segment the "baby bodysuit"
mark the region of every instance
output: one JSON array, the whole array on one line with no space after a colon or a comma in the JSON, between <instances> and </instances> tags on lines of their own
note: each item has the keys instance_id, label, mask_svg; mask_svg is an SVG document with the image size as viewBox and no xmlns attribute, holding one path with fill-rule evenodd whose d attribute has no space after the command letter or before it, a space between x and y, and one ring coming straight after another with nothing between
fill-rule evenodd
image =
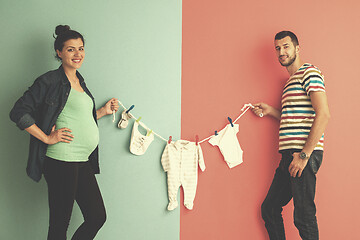
<instances>
[{"instance_id":1,"label":"baby bodysuit","mask_svg":"<svg viewBox=\"0 0 360 240\"><path fill-rule=\"evenodd\" d=\"M218 135L211 137L210 141L208 142L214 146L218 146L225 160L229 167L230 168L232 168L242 163L243 161L243 152L241 148L236 135L239 131L239 125L234 123L232 128L231 124L228 124L227 126L218 133Z\"/></svg>"},{"instance_id":2,"label":"baby bodysuit","mask_svg":"<svg viewBox=\"0 0 360 240\"><path fill-rule=\"evenodd\" d=\"M205 169L205 165L202 151L200 145L196 145L194 142L190 142L185 140L177 140L179 141L168 143L166 146L162 155L161 161L164 171L167 172L168 192L169 202L167 210L174 210L178 206L177 197L178 190L181 185L184 191L184 204L187 209L191 210L193 207L193 203L196 193L197 184L198 176L198 165L203 172Z\"/></svg>"}]
</instances>

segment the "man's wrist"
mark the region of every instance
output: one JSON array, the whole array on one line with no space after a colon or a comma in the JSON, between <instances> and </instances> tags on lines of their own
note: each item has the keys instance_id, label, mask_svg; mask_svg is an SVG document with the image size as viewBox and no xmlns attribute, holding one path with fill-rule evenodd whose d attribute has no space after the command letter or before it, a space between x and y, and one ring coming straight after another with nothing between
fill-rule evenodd
<instances>
[{"instance_id":1,"label":"man's wrist","mask_svg":"<svg viewBox=\"0 0 360 240\"><path fill-rule=\"evenodd\" d=\"M301 151L299 155L300 159L304 160L308 160L310 158L310 154L305 153L307 152Z\"/></svg>"}]
</instances>

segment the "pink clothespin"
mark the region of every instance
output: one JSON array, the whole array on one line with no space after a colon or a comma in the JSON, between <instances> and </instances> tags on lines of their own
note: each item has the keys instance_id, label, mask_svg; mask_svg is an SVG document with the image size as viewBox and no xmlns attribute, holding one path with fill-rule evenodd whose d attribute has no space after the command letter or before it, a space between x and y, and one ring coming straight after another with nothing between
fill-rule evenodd
<instances>
[{"instance_id":1,"label":"pink clothespin","mask_svg":"<svg viewBox=\"0 0 360 240\"><path fill-rule=\"evenodd\" d=\"M199 140L199 136L197 134L195 137L196 141L196 145L198 145Z\"/></svg>"},{"instance_id":2,"label":"pink clothespin","mask_svg":"<svg viewBox=\"0 0 360 240\"><path fill-rule=\"evenodd\" d=\"M168 144L170 144L172 140L172 136L169 136Z\"/></svg>"}]
</instances>

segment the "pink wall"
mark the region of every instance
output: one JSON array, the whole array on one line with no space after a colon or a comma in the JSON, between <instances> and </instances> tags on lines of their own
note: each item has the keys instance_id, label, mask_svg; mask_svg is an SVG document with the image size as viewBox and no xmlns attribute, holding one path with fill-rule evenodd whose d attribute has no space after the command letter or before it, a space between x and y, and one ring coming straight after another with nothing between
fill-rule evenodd
<instances>
[{"instance_id":1,"label":"pink wall","mask_svg":"<svg viewBox=\"0 0 360 240\"><path fill-rule=\"evenodd\" d=\"M182 69L182 139L194 140L195 133L202 139L223 128L227 123L227 116L235 118L241 113L240 110L244 103L262 101L280 107L279 101L283 85L288 76L286 71L277 61L273 47L274 34L282 30L292 30L299 36L302 59L319 67L325 75L326 86L332 118L326 131L324 162L318 174L317 193L318 218L320 231L320 239L359 239L357 217L360 212L360 182L359 178L360 158L357 150L360 118L358 107L360 101L358 68L360 52L360 3L356 1L312 1L308 0L294 1L183 0L183 46ZM194 210L190 211L181 206L181 240L203 240L268 239L260 214L260 206L265 196L280 158L277 149L278 122L272 119L258 119L251 113L247 113L239 120L240 128L238 138L244 153L244 163L230 170L225 163L219 150L208 143L202 144L207 170L200 174ZM293 206L291 202L284 210L285 227L288 239L300 239L292 219Z\"/></svg>"}]
</instances>

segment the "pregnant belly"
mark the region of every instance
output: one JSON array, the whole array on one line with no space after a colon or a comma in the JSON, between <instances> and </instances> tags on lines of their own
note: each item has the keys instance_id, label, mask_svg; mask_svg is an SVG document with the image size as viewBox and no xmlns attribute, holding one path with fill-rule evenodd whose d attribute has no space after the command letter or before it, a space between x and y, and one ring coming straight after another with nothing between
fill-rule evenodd
<instances>
[{"instance_id":1,"label":"pregnant belly","mask_svg":"<svg viewBox=\"0 0 360 240\"><path fill-rule=\"evenodd\" d=\"M99 142L99 133L98 128L93 118L92 121L84 122L84 121L77 123L69 125L70 124L62 124L59 120L56 124L56 129L64 128L65 127L70 129L73 136L74 136L73 140L69 143L60 142L53 145L49 145L47 151L47 156L55 158L60 160L75 161L87 161L89 156L94 150L97 146Z\"/></svg>"},{"instance_id":2,"label":"pregnant belly","mask_svg":"<svg viewBox=\"0 0 360 240\"><path fill-rule=\"evenodd\" d=\"M70 127L71 130L74 137L73 141L68 145L72 145L72 148L78 147L77 151L86 153L86 152L90 155L93 150L95 149L99 142L99 133L98 128L94 121L93 121L89 123L84 123L77 125L73 126L73 128Z\"/></svg>"}]
</instances>

